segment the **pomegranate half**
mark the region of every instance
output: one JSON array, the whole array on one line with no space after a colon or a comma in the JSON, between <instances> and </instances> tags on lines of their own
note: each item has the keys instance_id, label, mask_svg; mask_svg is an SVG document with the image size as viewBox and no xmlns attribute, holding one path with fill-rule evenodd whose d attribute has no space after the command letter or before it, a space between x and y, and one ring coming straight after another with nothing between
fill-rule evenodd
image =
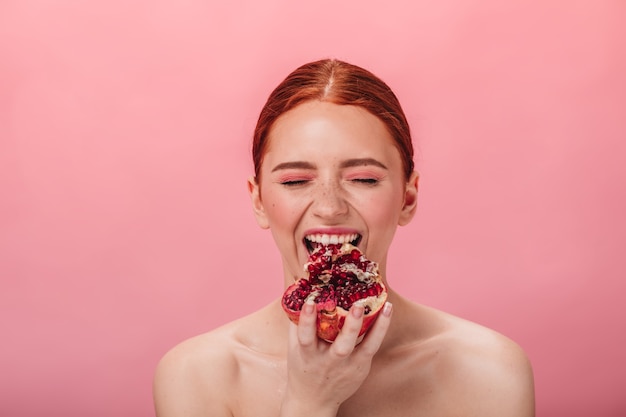
<instances>
[{"instance_id":1,"label":"pomegranate half","mask_svg":"<svg viewBox=\"0 0 626 417\"><path fill-rule=\"evenodd\" d=\"M354 304L364 306L364 318L358 341L362 339L375 320L385 303L387 296L387 291L378 272L378 264L367 259L356 246L349 243L316 246L304 268L308 278L302 278L287 288L282 297L282 306L290 320L297 324L303 305L309 300L313 300L317 309L317 333L320 338L329 342L334 341L343 325L350 308Z\"/></svg>"}]
</instances>

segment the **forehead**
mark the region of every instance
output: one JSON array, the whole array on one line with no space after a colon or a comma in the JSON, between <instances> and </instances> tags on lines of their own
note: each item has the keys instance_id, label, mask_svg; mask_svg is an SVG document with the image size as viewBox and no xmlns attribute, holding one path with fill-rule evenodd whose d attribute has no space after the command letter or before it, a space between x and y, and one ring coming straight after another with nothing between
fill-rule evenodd
<instances>
[{"instance_id":1,"label":"forehead","mask_svg":"<svg viewBox=\"0 0 626 417\"><path fill-rule=\"evenodd\" d=\"M380 119L361 107L349 105L340 105L328 102L310 101L301 104L280 116L275 122L268 135L268 141L264 157L264 163L267 158L296 159L321 157L322 158L366 157L376 156L380 158L399 159L399 154L394 141L385 125Z\"/></svg>"}]
</instances>

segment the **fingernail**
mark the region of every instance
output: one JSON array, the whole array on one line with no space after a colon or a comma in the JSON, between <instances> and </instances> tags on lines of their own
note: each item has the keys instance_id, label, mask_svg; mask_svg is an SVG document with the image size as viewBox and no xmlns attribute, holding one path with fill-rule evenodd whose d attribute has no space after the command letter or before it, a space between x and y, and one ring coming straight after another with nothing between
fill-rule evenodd
<instances>
[{"instance_id":1,"label":"fingernail","mask_svg":"<svg viewBox=\"0 0 626 417\"><path fill-rule=\"evenodd\" d=\"M306 314L312 314L314 310L315 306L314 300L312 299L307 299L303 307L303 312Z\"/></svg>"},{"instance_id":2,"label":"fingernail","mask_svg":"<svg viewBox=\"0 0 626 417\"><path fill-rule=\"evenodd\" d=\"M384 316L389 317L390 317L393 309L391 302L386 302L383 308L383 310L382 312Z\"/></svg>"},{"instance_id":3,"label":"fingernail","mask_svg":"<svg viewBox=\"0 0 626 417\"><path fill-rule=\"evenodd\" d=\"M354 305L351 311L353 316L358 319L362 317L364 312L364 307L359 305Z\"/></svg>"}]
</instances>

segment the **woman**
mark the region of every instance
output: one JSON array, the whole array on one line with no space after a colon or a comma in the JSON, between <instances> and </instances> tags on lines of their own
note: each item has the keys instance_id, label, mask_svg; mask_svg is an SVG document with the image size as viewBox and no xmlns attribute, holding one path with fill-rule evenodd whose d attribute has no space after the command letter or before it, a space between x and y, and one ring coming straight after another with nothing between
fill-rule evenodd
<instances>
[{"instance_id":1,"label":"woman","mask_svg":"<svg viewBox=\"0 0 626 417\"><path fill-rule=\"evenodd\" d=\"M261 310L208 333L183 342L166 354L158 366L153 387L158 417L205 416L302 417L331 416L437 416L526 417L534 415L534 395L532 371L525 354L514 342L488 329L402 298L388 285L386 273L387 253L397 227L411 222L416 209L418 178L413 165L413 151L408 124L398 101L387 85L367 70L336 60L324 60L304 65L289 75L272 93L262 111L255 132L253 147L255 176L247 183L258 225L270 229L282 258L285 287L300 277L311 246L307 241L320 239L320 235L355 242L367 258L377 262L388 292L388 303L362 342L356 343L363 318L363 307L353 306L337 339L331 344L316 338L316 309L305 304L297 326L287 319L279 299Z\"/></svg>"}]
</instances>

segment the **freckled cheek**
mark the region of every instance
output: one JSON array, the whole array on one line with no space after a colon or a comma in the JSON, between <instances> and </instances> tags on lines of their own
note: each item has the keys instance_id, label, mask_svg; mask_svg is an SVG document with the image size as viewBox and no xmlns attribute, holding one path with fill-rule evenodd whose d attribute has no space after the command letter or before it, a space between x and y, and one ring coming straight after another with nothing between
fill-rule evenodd
<instances>
[{"instance_id":1,"label":"freckled cheek","mask_svg":"<svg viewBox=\"0 0 626 417\"><path fill-rule=\"evenodd\" d=\"M400 202L398 196L393 193L388 194L390 195L380 196L363 201L360 205L361 207L361 214L369 219L369 221L373 226L374 224L381 225L386 225L390 224L395 225L400 209ZM393 202L397 200L397 204Z\"/></svg>"},{"instance_id":2,"label":"freckled cheek","mask_svg":"<svg viewBox=\"0 0 626 417\"><path fill-rule=\"evenodd\" d=\"M269 193L269 191L265 197L265 208L271 222L275 225L278 223L283 224L288 224L296 218L298 211L298 207L296 203L289 199L281 198L280 193Z\"/></svg>"},{"instance_id":3,"label":"freckled cheek","mask_svg":"<svg viewBox=\"0 0 626 417\"><path fill-rule=\"evenodd\" d=\"M370 218L378 224L385 224L390 222L397 214L397 210L391 210L388 204L382 204L379 202L372 202L370 210L368 211Z\"/></svg>"}]
</instances>

